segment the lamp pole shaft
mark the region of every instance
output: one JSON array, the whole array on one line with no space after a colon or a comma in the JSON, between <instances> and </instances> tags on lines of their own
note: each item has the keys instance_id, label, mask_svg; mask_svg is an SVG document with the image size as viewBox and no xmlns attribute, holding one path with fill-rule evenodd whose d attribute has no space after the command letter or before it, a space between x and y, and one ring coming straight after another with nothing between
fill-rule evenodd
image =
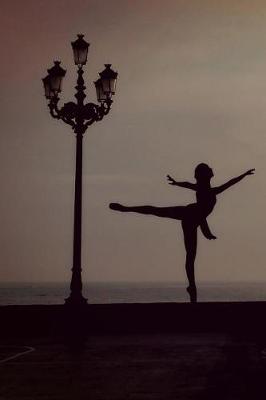
<instances>
[{"instance_id":1,"label":"lamp pole shaft","mask_svg":"<svg viewBox=\"0 0 266 400\"><path fill-rule=\"evenodd\" d=\"M82 289L81 270L82 272L81 263L81 252L82 230L82 148L83 134L76 134L76 161L75 184L75 189L74 212L74 227L73 250L73 263L72 276L70 288L71 290L71 297L73 297L73 301L77 300L78 302L82 297Z\"/></svg>"},{"instance_id":2,"label":"lamp pole shaft","mask_svg":"<svg viewBox=\"0 0 266 400\"><path fill-rule=\"evenodd\" d=\"M73 253L73 268L75 265L76 269L81 270L81 239L82 235L81 231L82 227L82 171L82 150L83 134L76 134L76 161L75 184L75 189L74 212L74 230Z\"/></svg>"},{"instance_id":3,"label":"lamp pole shaft","mask_svg":"<svg viewBox=\"0 0 266 400\"><path fill-rule=\"evenodd\" d=\"M82 232L82 150L83 134L77 132L76 137L76 160L75 183L75 189L74 212L74 227L73 250L73 262L72 275L70 287L71 292L69 298L65 300L67 304L78 305L86 304L87 300L82 296L82 281L81 274L82 270L81 265L81 254Z\"/></svg>"},{"instance_id":4,"label":"lamp pole shaft","mask_svg":"<svg viewBox=\"0 0 266 400\"><path fill-rule=\"evenodd\" d=\"M85 97L84 90L85 89L83 77L83 70L79 67L78 74L78 78L76 87L77 91L76 96L80 114L76 118L76 126L75 130L76 136L76 160L75 183L74 217L74 226L73 249L73 262L72 275L70 287L71 292L69 298L65 300L67 304L79 305L86 304L87 300L82 296L81 257L82 233L82 149L84 128L82 114L83 102Z\"/></svg>"}]
</instances>

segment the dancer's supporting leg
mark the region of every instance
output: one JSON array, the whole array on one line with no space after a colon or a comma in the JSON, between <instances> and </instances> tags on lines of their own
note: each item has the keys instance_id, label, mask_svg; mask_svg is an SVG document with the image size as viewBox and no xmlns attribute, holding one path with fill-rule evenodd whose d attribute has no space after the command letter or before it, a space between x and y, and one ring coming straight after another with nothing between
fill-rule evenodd
<instances>
[{"instance_id":1,"label":"dancer's supporting leg","mask_svg":"<svg viewBox=\"0 0 266 400\"><path fill-rule=\"evenodd\" d=\"M190 296L190 302L197 302L197 291L195 281L194 264L196 255L197 247L197 227L192 223L188 221L182 221L182 226L184 234L184 240L186 252L186 262L185 266L189 284L187 290Z\"/></svg>"},{"instance_id":2,"label":"dancer's supporting leg","mask_svg":"<svg viewBox=\"0 0 266 400\"><path fill-rule=\"evenodd\" d=\"M134 206L132 207L124 206L118 203L111 203L109 206L111 209L122 212L132 212L149 215L152 215L160 217L176 219L181 220L184 216L184 212L185 208L184 206L174 207L157 207L145 205L146 206Z\"/></svg>"}]
</instances>

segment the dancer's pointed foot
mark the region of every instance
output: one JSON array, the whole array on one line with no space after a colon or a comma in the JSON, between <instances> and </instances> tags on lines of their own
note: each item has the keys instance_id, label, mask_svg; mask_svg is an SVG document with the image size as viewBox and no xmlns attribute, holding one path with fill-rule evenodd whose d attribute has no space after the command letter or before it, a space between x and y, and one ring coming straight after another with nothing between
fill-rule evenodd
<instances>
[{"instance_id":1,"label":"dancer's pointed foot","mask_svg":"<svg viewBox=\"0 0 266 400\"><path fill-rule=\"evenodd\" d=\"M190 302L192 303L196 303L197 301L197 291L196 286L188 286L187 289L186 289L190 297Z\"/></svg>"},{"instance_id":2,"label":"dancer's pointed foot","mask_svg":"<svg viewBox=\"0 0 266 400\"><path fill-rule=\"evenodd\" d=\"M118 211L126 211L126 207L118 203L110 203L109 206L110 209Z\"/></svg>"},{"instance_id":3,"label":"dancer's pointed foot","mask_svg":"<svg viewBox=\"0 0 266 400\"><path fill-rule=\"evenodd\" d=\"M217 239L217 237L211 234L205 237L209 240L213 240Z\"/></svg>"}]
</instances>

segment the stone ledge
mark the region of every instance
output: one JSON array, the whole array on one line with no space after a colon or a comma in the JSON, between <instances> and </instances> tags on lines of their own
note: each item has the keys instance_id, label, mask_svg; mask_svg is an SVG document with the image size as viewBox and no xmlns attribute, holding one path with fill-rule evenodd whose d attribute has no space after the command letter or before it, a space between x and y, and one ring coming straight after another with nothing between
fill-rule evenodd
<instances>
[{"instance_id":1,"label":"stone ledge","mask_svg":"<svg viewBox=\"0 0 266 400\"><path fill-rule=\"evenodd\" d=\"M81 331L84 335L93 334L152 333L207 332L214 332L258 334L265 335L266 331L265 317L266 313L266 302L221 302L217 303L199 303L195 304L185 303L150 303L118 304L98 304L88 305L78 308L73 308L63 305L0 306L0 316L1 324L0 337L60 335L72 331Z\"/></svg>"}]
</instances>

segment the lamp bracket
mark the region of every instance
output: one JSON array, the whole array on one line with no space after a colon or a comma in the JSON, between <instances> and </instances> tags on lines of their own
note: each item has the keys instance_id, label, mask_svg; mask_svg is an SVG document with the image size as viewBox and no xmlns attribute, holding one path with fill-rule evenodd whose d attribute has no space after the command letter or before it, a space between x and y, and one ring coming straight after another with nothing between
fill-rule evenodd
<instances>
[{"instance_id":1,"label":"lamp bracket","mask_svg":"<svg viewBox=\"0 0 266 400\"><path fill-rule=\"evenodd\" d=\"M95 122L102 120L104 116L108 114L111 108L112 100L108 99L100 104L88 103L83 105L72 102L65 103L62 108L58 108L59 97L57 96L50 100L48 107L49 107L51 116L56 119L60 119L67 124L71 125L73 130L77 133L85 133L87 127L91 125Z\"/></svg>"}]
</instances>

